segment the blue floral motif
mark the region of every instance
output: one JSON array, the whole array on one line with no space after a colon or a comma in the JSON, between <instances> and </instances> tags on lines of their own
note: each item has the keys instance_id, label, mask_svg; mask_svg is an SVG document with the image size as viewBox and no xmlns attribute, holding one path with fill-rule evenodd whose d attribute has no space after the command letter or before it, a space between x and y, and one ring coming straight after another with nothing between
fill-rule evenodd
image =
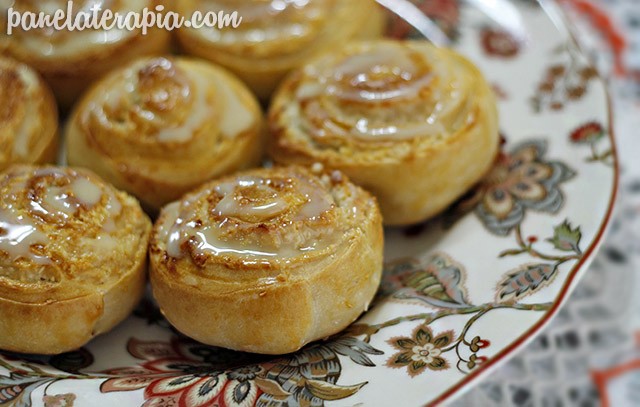
<instances>
[{"instance_id":1,"label":"blue floral motif","mask_svg":"<svg viewBox=\"0 0 640 407\"><path fill-rule=\"evenodd\" d=\"M547 213L556 214L563 207L565 198L560 186L565 182L573 178L577 174L563 162L546 160L547 144L545 140L531 140L518 145L509 152L501 154L496 164L470 197L462 201L456 208L455 212L464 212L473 208L476 214L488 230L497 235L506 236L517 226L521 224L528 210Z\"/></svg>"}]
</instances>

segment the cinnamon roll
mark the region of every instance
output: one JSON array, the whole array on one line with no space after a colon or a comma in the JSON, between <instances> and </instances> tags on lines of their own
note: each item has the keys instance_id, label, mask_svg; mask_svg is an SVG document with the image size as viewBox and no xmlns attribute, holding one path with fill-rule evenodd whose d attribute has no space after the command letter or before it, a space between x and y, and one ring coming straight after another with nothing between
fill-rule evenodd
<instances>
[{"instance_id":1,"label":"cinnamon roll","mask_svg":"<svg viewBox=\"0 0 640 407\"><path fill-rule=\"evenodd\" d=\"M56 158L58 142L58 116L56 104L50 90L37 74L27 66L6 58L0 57L0 147L0 172L13 163L46 163L53 162Z\"/></svg>"},{"instance_id":2,"label":"cinnamon roll","mask_svg":"<svg viewBox=\"0 0 640 407\"><path fill-rule=\"evenodd\" d=\"M140 299L145 283L146 254L151 224L135 199L106 184L91 172L66 168L21 166L12 167L0 175L0 333L0 349L22 353L55 354L66 352L82 346L95 336L109 330L129 314Z\"/></svg>"},{"instance_id":3,"label":"cinnamon roll","mask_svg":"<svg viewBox=\"0 0 640 407\"><path fill-rule=\"evenodd\" d=\"M263 154L264 119L259 104L244 84L226 71L207 62L179 58L173 59L160 57L139 60L109 75L92 88L75 109L66 130L68 159L71 165L88 167L118 187L136 195L148 209L157 210L164 204L177 199L188 191L215 177L258 164Z\"/></svg>"},{"instance_id":4,"label":"cinnamon roll","mask_svg":"<svg viewBox=\"0 0 640 407\"><path fill-rule=\"evenodd\" d=\"M354 321L367 308L379 285L382 266L383 235L381 217L375 199L368 193L352 184L339 172L317 175L301 167L279 167L245 172L209 183L164 208L154 228L150 247L151 279L154 294L165 316L181 332L204 343L244 351L268 354L281 354L295 351L307 343L336 333Z\"/></svg>"},{"instance_id":5,"label":"cinnamon roll","mask_svg":"<svg viewBox=\"0 0 640 407\"><path fill-rule=\"evenodd\" d=\"M289 164L307 164L319 162L329 168L343 171L356 183L373 193L379 200L385 223L389 225L405 225L425 220L441 211L462 195L488 171L497 154L499 142L497 110L493 93L480 71L467 59L451 50L433 46L425 42L375 41L351 44L333 53L317 58L290 76L275 95L269 117L271 134L268 150L277 162Z\"/></svg>"},{"instance_id":6,"label":"cinnamon roll","mask_svg":"<svg viewBox=\"0 0 640 407\"><path fill-rule=\"evenodd\" d=\"M177 31L178 44L189 54L208 59L228 68L245 81L262 100L267 100L277 85L289 71L300 66L311 57L327 51L351 39L371 39L381 36L385 26L384 15L374 0L213 0L186 0L177 2L176 6L181 15L190 15L197 10L203 12L211 11L217 13L221 10L229 15L234 12L243 19L239 27L213 28L183 28Z\"/></svg>"},{"instance_id":7,"label":"cinnamon roll","mask_svg":"<svg viewBox=\"0 0 640 407\"><path fill-rule=\"evenodd\" d=\"M0 39L0 51L33 67L41 73L52 88L63 110L69 109L90 84L111 70L139 57L147 55L158 55L168 52L170 43L170 32L159 28L152 28L145 34L140 30L132 30L117 27L114 20L106 20L107 24L115 23L111 30L86 29L81 31L57 30L51 28L26 30L17 27L12 34ZM141 13L145 7L153 11L160 1L156 0L74 0L72 4L72 22L76 19L80 12L92 14L93 7L100 6L98 20L102 18L106 10L123 15L133 12ZM18 12L46 13L53 16L57 10L67 10L68 0L49 0L45 1L27 0L13 0L8 3ZM7 7L3 9L0 25L6 34Z\"/></svg>"}]
</instances>

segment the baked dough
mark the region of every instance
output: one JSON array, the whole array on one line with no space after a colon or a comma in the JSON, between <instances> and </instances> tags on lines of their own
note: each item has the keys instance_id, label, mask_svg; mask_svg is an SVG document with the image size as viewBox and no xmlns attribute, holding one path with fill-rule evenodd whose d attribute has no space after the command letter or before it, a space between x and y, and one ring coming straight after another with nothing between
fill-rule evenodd
<instances>
[{"instance_id":1,"label":"baked dough","mask_svg":"<svg viewBox=\"0 0 640 407\"><path fill-rule=\"evenodd\" d=\"M221 10L228 14L237 11L243 22L236 28L185 28L178 30L177 35L181 48L189 54L208 59L226 67L235 73L249 85L261 100L267 100L277 85L289 71L300 66L310 58L333 48L351 39L372 39L381 36L385 27L383 12L374 0L310 0L306 1L256 0L182 0L176 3L177 10L183 15L191 15L195 10L217 12Z\"/></svg>"},{"instance_id":2,"label":"baked dough","mask_svg":"<svg viewBox=\"0 0 640 407\"><path fill-rule=\"evenodd\" d=\"M264 118L258 102L242 82L226 71L207 62L180 58L157 57L138 60L110 74L88 92L74 111L66 130L68 159L70 164L91 169L116 186L137 196L148 210L156 211L163 205L177 199L190 190L215 177L259 164L264 152Z\"/></svg>"},{"instance_id":3,"label":"baked dough","mask_svg":"<svg viewBox=\"0 0 640 407\"><path fill-rule=\"evenodd\" d=\"M95 336L109 330L130 314L141 297L145 283L146 257L151 223L134 198L115 189L87 171L66 168L22 166L12 167L0 175L0 333L0 349L16 352L43 354L58 354L79 348Z\"/></svg>"},{"instance_id":4,"label":"baked dough","mask_svg":"<svg viewBox=\"0 0 640 407\"><path fill-rule=\"evenodd\" d=\"M23 30L17 27L12 34L0 36L0 52L28 64L40 72L51 86L62 110L69 109L88 86L106 73L129 62L133 59L147 55L159 55L169 51L171 37L169 31L155 27L150 29L145 36L141 30L120 29L116 26L109 31L89 29L80 31L58 30ZM114 13L125 15L130 12L141 12L145 7L152 11L161 2L157 0L74 0L73 5L74 14L80 11L89 12L92 5L100 5L102 11L109 9ZM15 10L23 13L27 11L36 13L45 12L51 14L51 10L67 10L67 0L50 0L44 1L16 0L12 6ZM6 15L0 17L1 32L6 33Z\"/></svg>"},{"instance_id":5,"label":"baked dough","mask_svg":"<svg viewBox=\"0 0 640 407\"><path fill-rule=\"evenodd\" d=\"M57 154L58 138L58 116L56 104L49 88L41 79L38 74L27 66L0 56L0 172L13 163L50 163L54 161Z\"/></svg>"},{"instance_id":6,"label":"baked dough","mask_svg":"<svg viewBox=\"0 0 640 407\"><path fill-rule=\"evenodd\" d=\"M422 221L440 212L462 195L488 172L497 154L499 143L497 107L493 92L481 73L469 60L451 50L436 47L426 42L373 41L350 44L333 53L317 58L290 76L275 95L269 118L271 134L268 151L277 162L288 164L310 164L318 161L328 168L342 170L356 183L373 193L379 200L386 225L405 225Z\"/></svg>"},{"instance_id":7,"label":"baked dough","mask_svg":"<svg viewBox=\"0 0 640 407\"><path fill-rule=\"evenodd\" d=\"M150 247L151 277L153 292L164 315L181 332L203 343L243 351L267 354L282 354L296 351L307 343L336 333L352 323L367 308L379 285L382 267L383 233L380 213L375 200L370 194L352 184L340 173L316 175L300 166L249 171L209 183L164 208L155 226Z\"/></svg>"}]
</instances>

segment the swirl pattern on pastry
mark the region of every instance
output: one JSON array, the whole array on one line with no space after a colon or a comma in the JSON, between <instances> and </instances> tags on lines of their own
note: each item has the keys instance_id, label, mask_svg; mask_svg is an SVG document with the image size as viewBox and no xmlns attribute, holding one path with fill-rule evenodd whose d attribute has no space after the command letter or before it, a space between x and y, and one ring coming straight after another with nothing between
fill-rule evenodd
<instances>
[{"instance_id":1,"label":"swirl pattern on pastry","mask_svg":"<svg viewBox=\"0 0 640 407\"><path fill-rule=\"evenodd\" d=\"M57 108L50 90L34 71L25 65L16 62L12 60L0 57L0 146L0 172L13 163L44 163L54 161L57 152L58 138L58 117Z\"/></svg>"},{"instance_id":2,"label":"swirl pattern on pastry","mask_svg":"<svg viewBox=\"0 0 640 407\"><path fill-rule=\"evenodd\" d=\"M164 208L155 226L150 250L154 293L165 315L179 330L205 343L258 353L284 353L296 350L308 342L337 332L353 321L369 304L379 284L382 262L382 230L380 214L374 198L351 183L340 173L317 175L301 167L253 170L212 182ZM291 326L284 328L280 321L292 318L298 319ZM198 321L206 315L207 324ZM255 325L256 330L241 328Z\"/></svg>"},{"instance_id":3,"label":"swirl pattern on pastry","mask_svg":"<svg viewBox=\"0 0 640 407\"><path fill-rule=\"evenodd\" d=\"M137 196L150 208L157 209L164 204L176 199L189 190L214 177L257 164L262 156L263 117L258 103L241 82L226 72L208 63L183 59L152 58L141 60L111 74L97 85L81 102L73 114L67 132L68 159L71 164L90 168L119 187Z\"/></svg>"},{"instance_id":4,"label":"swirl pattern on pastry","mask_svg":"<svg viewBox=\"0 0 640 407\"><path fill-rule=\"evenodd\" d=\"M338 51L316 59L292 75L283 85L276 96L270 112L271 138L270 151L276 160L285 163L306 163L321 162L329 167L342 170L356 182L370 189L379 198L386 224L404 224L423 220L443 209L472 185L487 171L497 152L498 140L496 104L491 89L478 69L463 57L448 49L437 48L425 42L378 41L351 44ZM404 185L401 178L411 179Z\"/></svg>"},{"instance_id":5,"label":"swirl pattern on pastry","mask_svg":"<svg viewBox=\"0 0 640 407\"><path fill-rule=\"evenodd\" d=\"M177 8L183 15L190 15L196 10L232 13L237 12L243 22L236 28L184 28L177 33L182 45L189 53L210 59L231 69L250 85L260 98L266 99L280 80L289 70L298 66L312 56L325 51L339 43L355 38L371 38L380 36L383 29L383 17L375 2L371 0L218 0L212 1L189 0L178 3Z\"/></svg>"},{"instance_id":6,"label":"swirl pattern on pastry","mask_svg":"<svg viewBox=\"0 0 640 407\"><path fill-rule=\"evenodd\" d=\"M141 30L132 30L116 25L114 20L108 20L109 24L114 23L110 30L85 29L79 30L32 29L27 31L17 27L11 35L4 39L4 53L26 63L42 73L53 89L63 108L69 108L78 96L94 81L109 71L141 56L161 54L169 50L170 35L168 31L158 28L151 28L144 36ZM93 14L94 7L99 7L98 22L103 17L106 10L123 15L133 12L141 13L146 8L153 11L160 2L156 0L74 0L72 4L72 20L76 21L79 13ZM67 10L67 0L49 0L45 1L27 0L14 0L12 6L16 12L55 15L57 10Z\"/></svg>"},{"instance_id":7,"label":"swirl pattern on pastry","mask_svg":"<svg viewBox=\"0 0 640 407\"><path fill-rule=\"evenodd\" d=\"M45 353L59 353L80 347L94 336L109 329L126 317L140 298L145 281L146 253L151 224L135 199L106 184L89 171L48 167L14 166L0 176L0 328L3 334L0 340L0 348L22 352Z\"/></svg>"}]
</instances>

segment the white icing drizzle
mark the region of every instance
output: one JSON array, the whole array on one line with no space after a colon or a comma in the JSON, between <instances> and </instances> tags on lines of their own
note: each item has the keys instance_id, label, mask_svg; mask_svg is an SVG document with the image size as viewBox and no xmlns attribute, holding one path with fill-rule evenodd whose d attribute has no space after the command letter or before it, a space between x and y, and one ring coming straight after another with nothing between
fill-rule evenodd
<instances>
[{"instance_id":1,"label":"white icing drizzle","mask_svg":"<svg viewBox=\"0 0 640 407\"><path fill-rule=\"evenodd\" d=\"M254 122L254 115L245 102L241 98L239 93L231 86L226 78L217 78L216 80L219 92L219 97L225 112L222 116L220 126L221 131L224 136L231 138L238 136L251 127Z\"/></svg>"},{"instance_id":2,"label":"white icing drizzle","mask_svg":"<svg viewBox=\"0 0 640 407\"><path fill-rule=\"evenodd\" d=\"M222 197L214 209L215 214L224 219L217 225L202 225L192 221L187 221L192 213L190 201L170 204L165 210L166 220L161 228L161 237L166 240L167 254L174 258L183 258L183 245L187 242L191 242L192 248L196 253L207 255L233 254L255 261L288 258L303 255L319 248L318 242L300 247L284 244L273 251L246 241L228 240L222 237L222 228L230 218L243 220L256 219L266 221L290 210L289 204L270 184L270 180L254 177L239 177L234 180L219 185L213 190ZM300 181L295 187L304 195L306 202L299 206L293 221L300 221L314 219L332 208L334 204L329 197L322 193L317 186ZM257 189L261 195L259 202L254 202L242 195L242 188Z\"/></svg>"},{"instance_id":3,"label":"white icing drizzle","mask_svg":"<svg viewBox=\"0 0 640 407\"><path fill-rule=\"evenodd\" d=\"M242 12L242 16L250 21L261 20L268 16L274 16L282 13L288 10L294 9L301 10L309 10L308 8L313 1L311 0L272 0L270 1L253 1L245 2L245 4L240 6ZM314 2L318 3L317 0Z\"/></svg>"},{"instance_id":4,"label":"white icing drizzle","mask_svg":"<svg viewBox=\"0 0 640 407\"><path fill-rule=\"evenodd\" d=\"M185 122L176 127L168 127L160 130L156 136L159 141L164 142L184 142L190 140L193 136L194 132L207 120L211 112L211 108L206 99L206 93L207 85L206 81L202 76L195 72L190 72L189 75L191 84L182 88L183 98L187 99L192 93L194 97L192 108Z\"/></svg>"},{"instance_id":5,"label":"white icing drizzle","mask_svg":"<svg viewBox=\"0 0 640 407\"><path fill-rule=\"evenodd\" d=\"M122 209L122 205L118 198L112 193L108 193L108 200L106 206L106 208L109 214L114 217L119 215L121 213Z\"/></svg>"},{"instance_id":6,"label":"white icing drizzle","mask_svg":"<svg viewBox=\"0 0 640 407\"><path fill-rule=\"evenodd\" d=\"M42 199L38 201L32 200L30 203L31 207L34 212L44 216L53 216L67 219L72 216L83 206L88 208L92 208L102 200L103 192L101 188L85 177L78 175L72 179L70 184L61 187L55 186L48 186L45 190ZM63 170L50 168L52 169L42 169L35 172L34 176L52 176L56 178L69 176Z\"/></svg>"},{"instance_id":7,"label":"white icing drizzle","mask_svg":"<svg viewBox=\"0 0 640 407\"><path fill-rule=\"evenodd\" d=\"M323 98L324 102L308 105L307 115L319 115L323 120L323 126L333 133L352 136L366 140L407 139L444 134L448 130L446 124L450 118L454 126L460 124L456 120L457 116L466 106L467 102L458 82L466 80L464 72L459 72L460 68L438 61L432 61L428 72L421 72L412 57L411 52L417 52L410 49L389 44L381 44L376 47L355 55L346 57L335 66L335 60L328 60L319 66L309 66L305 68L306 79L296 92L296 99L301 100L319 98ZM433 103L430 112L412 122L385 123L373 118L345 116L337 103L352 102L371 105L371 109L377 109L384 103L397 103L401 108L406 101L411 104L408 108L413 108L415 102L427 105ZM420 99L420 92L428 87L429 100ZM439 79L438 85L432 85L435 77ZM332 119L340 122L343 126L336 126ZM343 125L348 123L350 127L346 131ZM323 134L323 129L319 128L319 135Z\"/></svg>"},{"instance_id":8,"label":"white icing drizzle","mask_svg":"<svg viewBox=\"0 0 640 407\"><path fill-rule=\"evenodd\" d=\"M30 197L27 204L32 214L41 216L47 219L61 219L65 221L77 213L82 206L90 209L101 203L106 194L107 200L105 207L107 214L102 230L95 238L88 239L90 245L103 252L111 252L117 247L118 243L110 234L116 231L115 217L121 213L123 208L121 203L112 191L103 191L101 187L85 176L74 172L52 167L35 170L31 177L53 177L54 179L67 178L70 182L62 186L55 186L41 183L37 188L44 188L36 197ZM14 204L5 209L0 209L0 251L7 252L13 261L24 258L40 265L46 265L52 263L49 258L34 253L30 248L34 245L40 245L45 246L50 243L49 236L38 229L37 224L24 215L18 215ZM17 199L17 195L27 187L26 183L22 182L12 186L10 193L13 199Z\"/></svg>"},{"instance_id":9,"label":"white icing drizzle","mask_svg":"<svg viewBox=\"0 0 640 407\"><path fill-rule=\"evenodd\" d=\"M122 72L123 82L122 87L113 86L106 90L102 95L102 97L91 103L90 108L86 110L84 120L87 121L87 116L94 115L102 127L109 128L117 125L116 123L111 121L110 118L105 109L106 106L111 110L117 110L123 94L123 88L125 93L134 93L136 90L136 81L135 76L141 65L137 65ZM144 116L152 122L155 118L155 114L147 115Z\"/></svg>"},{"instance_id":10,"label":"white icing drizzle","mask_svg":"<svg viewBox=\"0 0 640 407\"><path fill-rule=\"evenodd\" d=\"M238 177L235 181L222 184L216 187L216 192L223 197L216 207L215 212L222 217L236 217L241 219L252 218L256 216L266 220L274 217L288 210L288 204L269 184L269 180L253 177ZM332 203L327 196L320 191L318 187L300 181L296 187L306 198L307 202L300 206L296 220L312 219L331 209ZM262 201L257 205L247 199L238 191L238 187L253 187L271 198L267 203Z\"/></svg>"},{"instance_id":11,"label":"white icing drizzle","mask_svg":"<svg viewBox=\"0 0 640 407\"><path fill-rule=\"evenodd\" d=\"M104 224L102 228L103 228L105 232L111 233L116 231L116 227L115 218L122 213L122 205L116 196L109 190L106 208L109 215Z\"/></svg>"},{"instance_id":12,"label":"white icing drizzle","mask_svg":"<svg viewBox=\"0 0 640 407\"><path fill-rule=\"evenodd\" d=\"M385 90L375 90L344 88L338 85L329 85L326 92L341 99L360 102L374 102L398 100L406 98L411 98L416 97L421 90L430 84L432 78L428 75L411 82L408 86L403 86L395 89Z\"/></svg>"},{"instance_id":13,"label":"white icing drizzle","mask_svg":"<svg viewBox=\"0 0 640 407\"><path fill-rule=\"evenodd\" d=\"M268 186L263 179L252 177L243 177L234 182L225 183L216 187L215 191L223 197L215 208L217 215L223 217L234 217L242 219L255 216L264 219L269 219L278 215L286 211L288 206L286 201L277 195L275 190ZM263 194L273 196L270 202L255 205L251 202L242 202L246 200L242 195L234 193L237 186L246 187L252 187L261 191Z\"/></svg>"},{"instance_id":14,"label":"white icing drizzle","mask_svg":"<svg viewBox=\"0 0 640 407\"><path fill-rule=\"evenodd\" d=\"M308 201L301 207L296 220L300 220L315 219L332 208L334 204L328 195L324 194L318 187L304 183L299 186L300 190Z\"/></svg>"},{"instance_id":15,"label":"white icing drizzle","mask_svg":"<svg viewBox=\"0 0 640 407\"><path fill-rule=\"evenodd\" d=\"M161 227L161 236L167 240L167 253L174 258L183 258L182 248L181 245L191 237L186 229L186 222L181 216L181 206L180 202L175 202L170 204L164 209L167 219ZM182 212L186 214L191 204L192 203L188 201L183 203Z\"/></svg>"},{"instance_id":16,"label":"white icing drizzle","mask_svg":"<svg viewBox=\"0 0 640 407\"><path fill-rule=\"evenodd\" d=\"M51 263L49 258L35 254L30 248L34 245L46 245L49 241L48 237L22 216L16 216L11 208L8 211L0 210L0 251L6 252L14 262L22 257L40 265L46 265Z\"/></svg>"},{"instance_id":17,"label":"white icing drizzle","mask_svg":"<svg viewBox=\"0 0 640 407\"><path fill-rule=\"evenodd\" d=\"M242 100L239 94L233 89L225 78L219 78L212 76L206 78L193 70L185 71L189 76L192 83L190 88L195 97L193 106L186 121L177 127L162 129L157 136L158 140L162 142L185 142L192 138L197 129L203 126L206 121L211 119L212 107L206 98L207 94L206 89L213 85L217 86L218 93L216 94L219 104L218 108L223 109L224 113L221 116L219 125L222 135L228 138L234 138L249 128L253 122L253 114Z\"/></svg>"},{"instance_id":18,"label":"white icing drizzle","mask_svg":"<svg viewBox=\"0 0 640 407\"><path fill-rule=\"evenodd\" d=\"M99 99L92 103L86 114L95 116L102 127L107 128L126 126L112 120L109 114L104 108L114 111L122 108L120 105L123 99L127 99L136 100L139 87L139 82L138 73L148 65L149 61L144 61L135 64L127 69L123 70L121 74L121 81L107 89ZM163 129L157 135L160 141L185 141L189 139L192 134L188 134L186 138L181 134L172 128L168 128L164 122L162 116L144 108L140 103L133 103L130 108L135 115L152 124L155 128ZM191 90L185 84L180 91L182 97L187 98L191 95ZM153 59L153 63L162 65L171 65L171 61L161 58ZM124 128L121 130L130 132L133 129ZM153 95L159 97L159 95Z\"/></svg>"},{"instance_id":19,"label":"white icing drizzle","mask_svg":"<svg viewBox=\"0 0 640 407\"><path fill-rule=\"evenodd\" d=\"M38 121L31 118L37 117L38 103L35 99L35 95L39 83L36 75L30 69L25 66L20 65L17 70L21 80L25 87L24 104L26 110L19 128L15 134L13 149L13 154L17 157L24 158L28 157L29 151L29 143L32 137Z\"/></svg>"},{"instance_id":20,"label":"white icing drizzle","mask_svg":"<svg viewBox=\"0 0 640 407\"><path fill-rule=\"evenodd\" d=\"M194 250L200 254L217 256L227 254L234 254L242 257L259 258L291 257L291 252L282 250L276 251L269 251L250 245L243 245L236 242L230 242L221 240L217 232L216 227L206 226L208 227L199 227L193 222L187 222L182 228L183 234L189 237L195 244ZM168 245L168 254L173 257L178 258L182 257L180 246L170 241L170 245Z\"/></svg>"},{"instance_id":21,"label":"white icing drizzle","mask_svg":"<svg viewBox=\"0 0 640 407\"><path fill-rule=\"evenodd\" d=\"M71 189L77 199L85 205L90 207L94 206L101 201L103 193L101 188L94 183L87 179L83 177L74 180L71 185Z\"/></svg>"},{"instance_id":22,"label":"white icing drizzle","mask_svg":"<svg viewBox=\"0 0 640 407\"><path fill-rule=\"evenodd\" d=\"M322 86L307 84L298 91L297 98L318 96L324 93L345 100L376 103L383 101L397 100L415 97L420 90L428 86L432 80L432 75L419 72L406 50L386 44L380 44L377 48L358 54L346 57L336 66L331 65L327 67L316 68L312 66L306 68L306 74L317 79Z\"/></svg>"},{"instance_id":23,"label":"white icing drizzle","mask_svg":"<svg viewBox=\"0 0 640 407\"><path fill-rule=\"evenodd\" d=\"M182 73L186 75L190 83L180 89L181 97L185 99L193 98L192 107L189 111L185 121L181 123L171 123L164 119L161 114L146 109L138 103L132 106L136 115L151 123L160 130L156 133L156 138L159 142L168 143L174 142L185 143L192 139L194 133L213 117L214 106L207 100L207 89L212 86L216 86L218 91L216 95L219 103L215 108L224 110L218 125L224 137L233 138L250 128L253 122L253 114L243 101L240 96L225 79L214 76L205 76L194 69L183 69ZM104 93L101 100L94 104L88 111L96 115L101 125L107 129L116 125L109 117L104 108L118 109L118 103L125 97L133 99L139 88L138 72L149 62L143 62L133 66L122 73L125 82ZM176 69L180 69L180 63L172 62L166 59L154 59L153 63L166 64L176 64Z\"/></svg>"},{"instance_id":24,"label":"white icing drizzle","mask_svg":"<svg viewBox=\"0 0 640 407\"><path fill-rule=\"evenodd\" d=\"M334 70L332 76L335 80L339 81L347 79L351 87L357 88L361 86L371 89L380 89L383 95L389 79L395 80L399 82L409 83L414 80L419 73L415 64L410 58L405 50L383 44L377 48L368 52L349 56L338 65Z\"/></svg>"},{"instance_id":25,"label":"white icing drizzle","mask_svg":"<svg viewBox=\"0 0 640 407\"><path fill-rule=\"evenodd\" d=\"M115 218L122 213L122 204L114 193L110 191L107 192L108 199L105 207L107 211L108 216L103 226L103 230L108 233L112 233L116 231L116 227Z\"/></svg>"},{"instance_id":26,"label":"white icing drizzle","mask_svg":"<svg viewBox=\"0 0 640 407\"><path fill-rule=\"evenodd\" d=\"M72 33L80 35L67 35L63 41L52 41L52 39L58 31L51 31L52 35L23 35L21 39L21 46L27 50L37 54L40 57L44 59L58 59L72 57L77 54L85 52L90 47L108 46L121 42L134 35L133 31L115 29L107 31L84 30Z\"/></svg>"},{"instance_id":27,"label":"white icing drizzle","mask_svg":"<svg viewBox=\"0 0 640 407\"><path fill-rule=\"evenodd\" d=\"M122 204L114 193L109 190L105 191L88 178L80 174L67 174L64 170L56 168L38 169L33 175L37 176L70 177L72 181L67 185L61 187L53 186L48 186L43 193L42 199L29 201L32 212L45 217L52 216L66 220L75 215L82 206L90 209L101 203L105 194L107 198L105 207L108 214L104 222L103 230L110 233L116 230L115 218L122 212Z\"/></svg>"},{"instance_id":28,"label":"white icing drizzle","mask_svg":"<svg viewBox=\"0 0 640 407\"><path fill-rule=\"evenodd\" d=\"M366 119L360 119L351 130L351 134L356 137L364 138L395 139L409 139L414 138L419 135L430 135L434 136L445 133L445 128L443 124L435 119L435 113L425 120L427 121L414 123L408 125L400 126L388 125L390 126L377 126L373 125Z\"/></svg>"}]
</instances>

